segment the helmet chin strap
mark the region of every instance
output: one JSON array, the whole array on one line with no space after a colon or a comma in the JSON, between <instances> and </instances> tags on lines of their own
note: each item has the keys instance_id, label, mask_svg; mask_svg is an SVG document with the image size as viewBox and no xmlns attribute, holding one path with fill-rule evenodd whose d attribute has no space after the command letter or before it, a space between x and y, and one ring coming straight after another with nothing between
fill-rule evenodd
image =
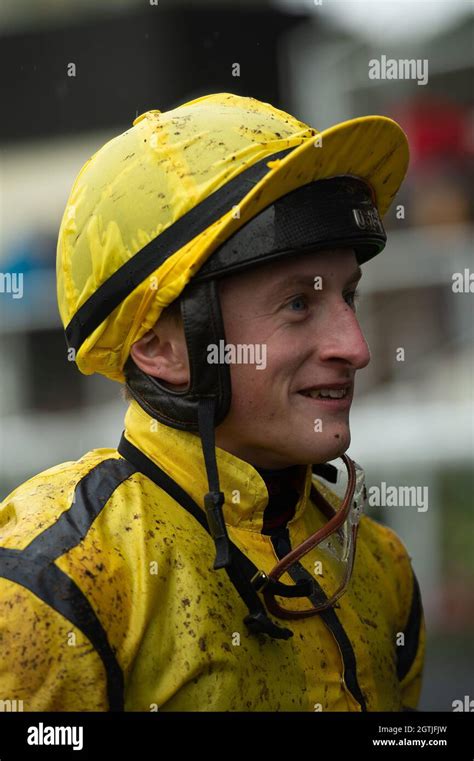
<instances>
[{"instance_id":1,"label":"helmet chin strap","mask_svg":"<svg viewBox=\"0 0 474 761\"><path fill-rule=\"evenodd\" d=\"M198 424L207 476L209 489L208 493L204 496L204 504L211 534L214 540L216 548L216 556L214 564L214 570L229 567L231 560L230 545L222 510L225 498L224 492L220 491L219 478L215 454L215 430L214 423L215 401L212 397L199 400L198 409Z\"/></svg>"},{"instance_id":2,"label":"helmet chin strap","mask_svg":"<svg viewBox=\"0 0 474 761\"><path fill-rule=\"evenodd\" d=\"M229 539L222 509L226 497L220 489L215 449L215 414L216 402L213 396L198 400L198 424L207 476L209 489L208 493L204 496L204 504L210 533L214 541L216 549L216 555L214 565L215 570L224 568L250 611L243 621L252 633L264 633L275 639L287 639L294 635L292 631L276 624L269 617L250 579L245 573L240 563L234 546Z\"/></svg>"}]
</instances>

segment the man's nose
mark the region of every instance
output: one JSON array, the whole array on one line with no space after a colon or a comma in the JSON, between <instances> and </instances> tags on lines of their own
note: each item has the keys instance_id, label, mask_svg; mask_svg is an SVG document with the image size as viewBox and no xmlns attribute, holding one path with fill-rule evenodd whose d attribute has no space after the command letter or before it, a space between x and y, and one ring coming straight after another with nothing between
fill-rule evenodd
<instances>
[{"instance_id":1,"label":"man's nose","mask_svg":"<svg viewBox=\"0 0 474 761\"><path fill-rule=\"evenodd\" d=\"M319 350L319 356L322 361L335 360L342 361L355 369L362 369L370 363L370 351L359 324L356 313L344 302L329 310L324 321L323 337L319 334L318 346Z\"/></svg>"}]
</instances>

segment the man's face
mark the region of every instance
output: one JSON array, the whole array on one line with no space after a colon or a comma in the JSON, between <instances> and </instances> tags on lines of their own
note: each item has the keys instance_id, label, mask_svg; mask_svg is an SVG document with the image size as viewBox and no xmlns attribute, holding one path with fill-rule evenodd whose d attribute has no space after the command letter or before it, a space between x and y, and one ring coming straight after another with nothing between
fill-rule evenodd
<instances>
[{"instance_id":1,"label":"man's face","mask_svg":"<svg viewBox=\"0 0 474 761\"><path fill-rule=\"evenodd\" d=\"M230 364L232 399L229 415L216 430L216 445L258 467L278 468L296 464L320 463L333 459L346 451L350 443L349 412L353 395L355 372L370 363L370 353L355 315L354 294L360 273L352 248L299 255L275 264L268 264L245 273L227 277L220 282L220 296L227 344L254 344L259 364ZM324 393L343 394L342 398L321 398L320 391Z\"/></svg>"}]
</instances>

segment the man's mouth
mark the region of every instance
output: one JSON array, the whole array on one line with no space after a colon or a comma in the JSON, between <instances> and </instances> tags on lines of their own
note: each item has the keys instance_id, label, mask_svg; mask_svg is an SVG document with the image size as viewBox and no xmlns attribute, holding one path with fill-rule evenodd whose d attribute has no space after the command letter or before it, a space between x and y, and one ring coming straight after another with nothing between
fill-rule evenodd
<instances>
[{"instance_id":1,"label":"man's mouth","mask_svg":"<svg viewBox=\"0 0 474 761\"><path fill-rule=\"evenodd\" d=\"M326 388L305 390L298 392L305 396L308 396L312 398L323 398L340 399L344 398L348 395L349 391L349 386L348 388L338 389Z\"/></svg>"},{"instance_id":2,"label":"man's mouth","mask_svg":"<svg viewBox=\"0 0 474 761\"><path fill-rule=\"evenodd\" d=\"M331 383L327 385L319 384L315 386L305 388L298 391L301 394L316 399L320 398L325 399L343 399L349 395L352 389L352 384L349 380L344 382L339 382Z\"/></svg>"},{"instance_id":3,"label":"man's mouth","mask_svg":"<svg viewBox=\"0 0 474 761\"><path fill-rule=\"evenodd\" d=\"M352 400L352 393L353 387L352 383L348 381L322 385L302 389L297 393L322 404L329 409L335 410L345 410L350 407Z\"/></svg>"}]
</instances>

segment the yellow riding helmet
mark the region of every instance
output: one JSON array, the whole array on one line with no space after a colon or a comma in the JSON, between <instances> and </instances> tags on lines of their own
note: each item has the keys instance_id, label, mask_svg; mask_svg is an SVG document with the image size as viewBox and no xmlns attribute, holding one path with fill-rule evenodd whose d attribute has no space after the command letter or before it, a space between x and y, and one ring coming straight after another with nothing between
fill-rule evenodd
<instances>
[{"instance_id":1,"label":"yellow riding helmet","mask_svg":"<svg viewBox=\"0 0 474 761\"><path fill-rule=\"evenodd\" d=\"M59 309L69 347L74 350L77 366L84 375L96 372L124 383L123 368L133 344L156 323L163 309L175 300L213 252L249 221L276 200L314 181L348 174L367 182L380 216L385 214L403 179L409 162L406 136L395 122L383 116L367 116L346 121L320 132L271 104L229 93L217 93L197 98L169 111L151 110L134 119L132 127L108 142L89 159L76 177L60 226L57 250L57 289Z\"/></svg>"}]
</instances>

